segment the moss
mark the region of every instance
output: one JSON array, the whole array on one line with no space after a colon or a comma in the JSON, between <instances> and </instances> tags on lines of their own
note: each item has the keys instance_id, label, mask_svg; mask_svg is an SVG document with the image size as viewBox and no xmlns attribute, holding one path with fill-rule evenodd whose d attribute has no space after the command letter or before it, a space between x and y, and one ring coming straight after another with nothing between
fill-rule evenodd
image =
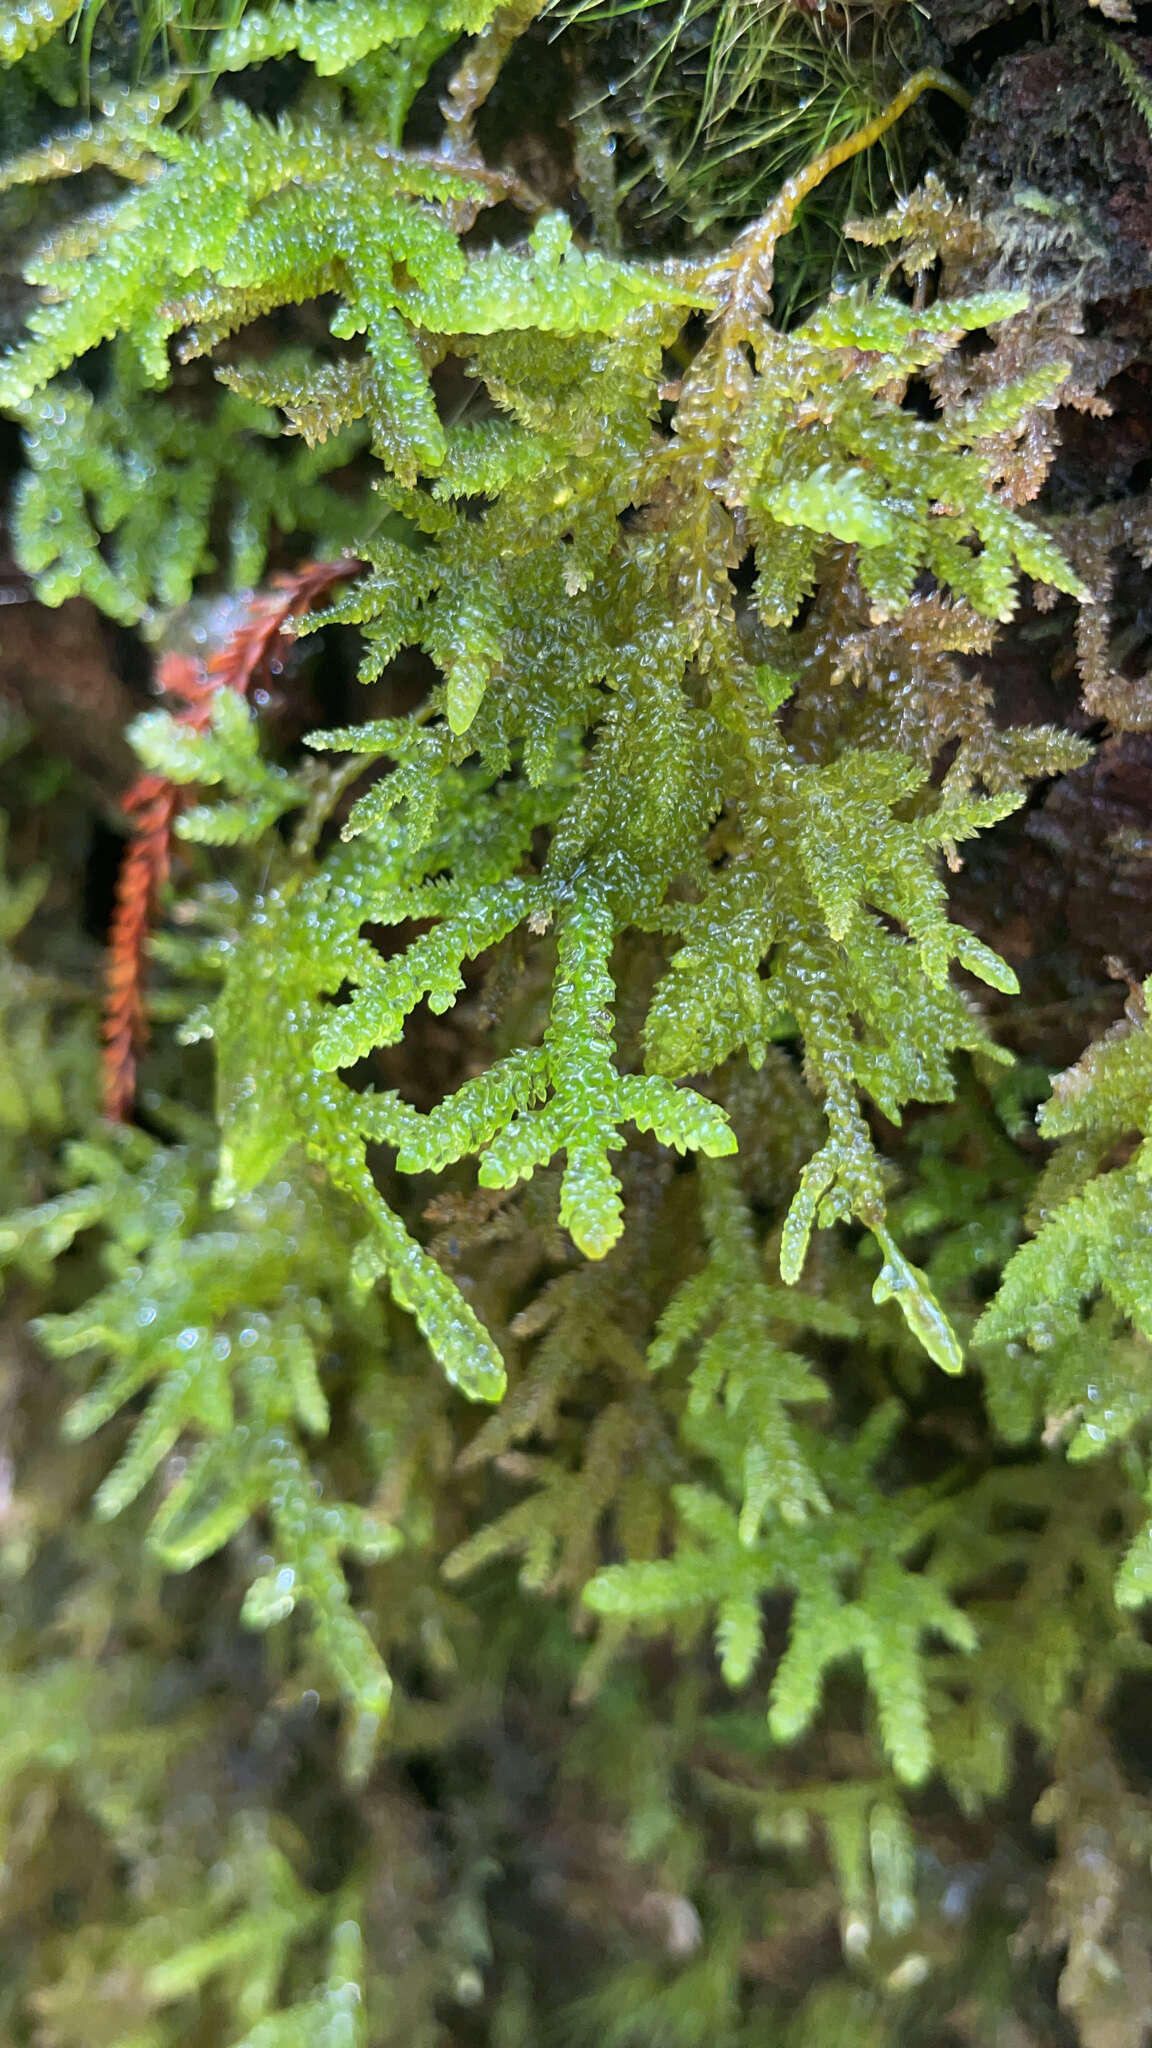
<instances>
[{"instance_id":1,"label":"moss","mask_svg":"<svg viewBox=\"0 0 1152 2048\"><path fill-rule=\"evenodd\" d=\"M1146 1796L1125 1718L1147 1675L1147 996L1133 980L1125 1020L1058 1078L1013 1061L1015 970L949 897L964 856L1091 755L1082 714L1024 721L985 682L1022 603L1078 616L1086 712L1140 725L1141 688L1116 672L1109 550L1143 545L1142 510L1046 497L1069 410L1097 418L1119 358L1079 331L1075 234L1015 191L984 214L933 177L855 234L874 277L821 294L802 321L773 316L774 261L806 197L948 79L917 73L874 120L791 173L765 210L720 247L634 256L610 193L583 195L600 233L581 239L523 162L486 160L479 115L530 9L317 2L248 13L211 33L208 93L180 72L110 91L102 116L13 160L12 189L75 176L94 203L53 231L28 268L41 298L0 370L0 395L27 435L15 540L46 604L80 593L159 644L166 703L136 718L134 909L160 899L146 1049L137 945L116 925L108 1044L118 1109L140 1058L135 1122L98 1117L88 995L38 969L27 830L0 906L2 1261L12 1281L0 1397L6 1676L0 1690L0 1812L8 1893L0 2010L9 2039L61 2048L388 2048L391 2043L879 2044L1138 2043L1145 2021ZM271 558L348 550L345 561L289 572L213 641L180 614L194 586L255 581ZM292 681L293 639L314 650L320 708L291 745L259 707ZM359 634L363 717L330 673L346 631ZM262 114L228 80L271 65L284 110ZM40 851L79 921L77 880L46 834ZM417 144L439 93L443 137Z\"/></svg>"}]
</instances>

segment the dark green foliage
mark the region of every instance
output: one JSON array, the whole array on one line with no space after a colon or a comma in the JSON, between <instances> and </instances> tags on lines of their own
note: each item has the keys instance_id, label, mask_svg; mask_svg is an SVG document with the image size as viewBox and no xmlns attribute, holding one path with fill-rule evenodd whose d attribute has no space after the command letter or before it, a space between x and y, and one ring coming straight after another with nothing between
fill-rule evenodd
<instances>
[{"instance_id":1,"label":"dark green foliage","mask_svg":"<svg viewBox=\"0 0 1152 2048\"><path fill-rule=\"evenodd\" d=\"M194 795L181 817L138 1129L95 1120L87 985L34 964L41 875L22 856L0 899L0 1253L12 1290L0 1375L0 1569L12 1601L0 1702L0 1813L15 1932L1 1936L0 2021L17 2048L525 2048L549 2040L696 2048L1056 2044L1061 2023L1022 1939L1065 1951L1059 1998L1089 2048L1137 2048L1148 2001L1129 1929L1146 1909L1149 1822L1120 1754L1125 1688L1148 1683L1148 1179L1152 1069L1144 995L1055 1083L1012 1061L1016 972L949 899L966 849L1091 753L1076 730L1015 721L978 670L1021 604L1081 606L1089 710L1108 652L1100 533L1039 509L1063 401L1091 406L1107 373L933 179L859 237L896 251L882 280L838 289L789 332L771 321L774 252L822 163L711 256L626 258L614 218L588 246L522 170L484 160L476 121L530 8L302 0L204 27L207 90L184 73L109 89L100 115L10 164L11 187L76 176L84 202L29 263L40 299L0 371L0 396L27 436L13 535L48 604L80 593L163 644L201 578L250 583L284 547L357 557L329 610L298 626L325 718L350 717L325 664L338 629L359 633L365 714L290 744L227 688L201 731L154 707L130 728L143 768ZM475 40L441 84L444 136L425 147L436 68L462 34ZM1018 1817L1033 1791L1056 1848L1045 1874ZM742 100L717 70L702 125Z\"/></svg>"}]
</instances>

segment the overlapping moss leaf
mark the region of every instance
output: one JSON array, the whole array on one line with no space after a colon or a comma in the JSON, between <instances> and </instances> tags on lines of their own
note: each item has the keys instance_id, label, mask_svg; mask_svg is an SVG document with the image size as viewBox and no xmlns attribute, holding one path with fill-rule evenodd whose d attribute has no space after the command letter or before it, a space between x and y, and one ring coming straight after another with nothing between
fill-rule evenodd
<instances>
[{"instance_id":1,"label":"overlapping moss leaf","mask_svg":"<svg viewBox=\"0 0 1152 2048\"><path fill-rule=\"evenodd\" d=\"M324 1435L329 1419L319 1366L339 1316L360 1327L372 1311L330 1294L326 1276L343 1264L343 1243L306 1183L284 1179L231 1210L227 1228L211 1227L204 1161L192 1152L137 1142L113 1150L93 1144L77 1147L71 1170L76 1187L6 1221L0 1236L0 1256L22 1262L60 1255L81 1231L103 1226L110 1277L79 1310L42 1318L37 1335L51 1357L104 1357L107 1369L68 1411L64 1429L75 1442L106 1426L137 1394L149 1389L148 1403L95 1497L96 1514L115 1518L152 1482L179 1441L201 1443L153 1519L151 1541L169 1569L185 1570L220 1548L253 1516L268 1513L271 1553L245 1598L244 1618L265 1628L306 1602L317 1648L343 1691L366 1711L383 1712L390 1684L371 1639L352 1609L339 1559L345 1552L372 1559L388 1556L399 1541L396 1532L355 1506L321 1498L300 1434Z\"/></svg>"},{"instance_id":2,"label":"overlapping moss leaf","mask_svg":"<svg viewBox=\"0 0 1152 2048\"><path fill-rule=\"evenodd\" d=\"M783 1886L771 1870L745 1894L712 1864L791 1853L819 1866L855 1965L910 1936L918 1858L900 1790L937 1769L968 1816L1004 1793L1020 1738L1056 1759L1089 1682L1102 1700L1143 1657L1112 1596L1136 1605L1151 1583L1139 1495L1146 1395L1140 1018L1042 1120L1062 1140L1037 1221L976 1341L995 1423L1017 1447L1044 1428L1051 1453L1013 1462L983 1445L972 1383L949 1384L980 1303L1016 1229L1024 1170L970 1108L897 1131L909 1106L952 1101L957 1060L1004 1066L976 984L1010 996L1012 970L950 915L942 868L1085 747L1051 728L1003 728L971 666L1014 607L1019 577L1083 596L1030 498L1071 366L1057 350L965 386L954 344L1026 321L1018 294L841 291L792 334L772 328L766 292L779 211L706 265L634 263L586 245L516 172L484 165L472 119L525 9L306 1L250 12L215 42L217 70L300 57L310 77L275 120L225 93L198 109L176 84L107 99L107 115L12 166L10 181L95 172L119 182L33 259L42 297L0 389L38 443L17 539L49 598L83 589L113 615L158 625L216 559L243 582L274 532L353 552L366 567L312 627L358 627L370 705L289 759L230 693L201 732L152 711L134 732L149 771L195 790L158 1014L184 1012L183 975L209 996L180 1035L214 1042L217 1130L178 1143L103 1134L0 1231L19 1288L56 1291L37 1327L75 1458L92 1457L97 1559L146 1530L148 1565L224 1587L217 1630L284 1623L260 1672L272 1701L251 1733L227 1670L226 1767L266 1805L267 1751L340 1695L368 1846L317 1891L288 1835L219 1821L220 1868L190 1907L147 1831L153 1778L131 1799L105 1745L121 1651L88 1578L82 1606L99 1675L89 1731L69 1673L18 1677L0 1708L10 1770L130 1816L151 1889L90 1930L37 2008L67 2048L84 2043L93 1981L140 2048L170 2048L187 2021L260 2048L441 2035L445 1999L482 2004L476 2038L534 2040L537 2001L517 1960L492 1972L489 1924L518 1911L516 1850L494 1871L480 1840L518 1841L524 1817L461 1823L459 1865L429 1900L399 1893L416 1857L385 1767L364 1782L395 1670L397 1755L482 1755L486 1798L591 1768L595 1885L623 1929L662 1928L660 1962L622 1962L562 2006L572 2040L728 2039L784 2020L749 1993ZM869 1981L808 2000L796 2040L874 2036L926 1954L891 1949ZM185 1640L155 1602L138 1626L148 1674L123 1677L135 1720L161 1716ZM446 89L442 147L405 147L411 100L460 31L478 35ZM676 1701L652 1713L630 1635L673 1633ZM527 1919L575 1890L567 1847L533 1844ZM213 359L225 395L170 405L171 351ZM565 1729L537 1780L515 1747L524 1669L532 1723ZM714 1714L700 1625L714 1629L724 1679L767 1695ZM439 1840L458 1825L450 1769L436 1789ZM5 1569L35 1548L15 1509ZM547 1611L556 1594L584 1601L575 1631ZM602 1627L589 1655L570 1639L593 1613ZM155 1071L189 1086L164 1040ZM276 418L303 449L272 454ZM723 1856L699 1814L722 1810Z\"/></svg>"}]
</instances>

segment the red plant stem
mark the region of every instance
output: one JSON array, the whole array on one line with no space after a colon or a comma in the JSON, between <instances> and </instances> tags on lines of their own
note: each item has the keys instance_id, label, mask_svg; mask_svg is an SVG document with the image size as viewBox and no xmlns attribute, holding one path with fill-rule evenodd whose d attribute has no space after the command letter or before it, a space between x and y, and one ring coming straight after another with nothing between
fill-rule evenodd
<instances>
[{"instance_id":1,"label":"red plant stem","mask_svg":"<svg viewBox=\"0 0 1152 2048\"><path fill-rule=\"evenodd\" d=\"M292 621L306 614L334 584L359 572L362 564L351 558L335 562L309 562L293 573L276 576L270 591L253 596L246 618L208 662L207 670L213 689L227 686L246 696L256 676L273 657L277 639L289 629Z\"/></svg>"},{"instance_id":2,"label":"red plant stem","mask_svg":"<svg viewBox=\"0 0 1152 2048\"><path fill-rule=\"evenodd\" d=\"M149 931L170 870L173 827L192 792L154 773L141 774L122 801L134 832L120 869L108 941L103 1029L103 1109L109 1120L124 1121L135 1099L137 1063L148 1039L145 986ZM174 715L185 727L200 733L210 725L214 697L224 687L248 697L254 683L269 669L281 638L289 635L293 621L308 611L336 583L358 573L361 564L351 559L337 562L311 562L275 579L271 590L253 597L244 620L204 667L193 657L171 653L162 657L157 670L157 688L177 703Z\"/></svg>"}]
</instances>

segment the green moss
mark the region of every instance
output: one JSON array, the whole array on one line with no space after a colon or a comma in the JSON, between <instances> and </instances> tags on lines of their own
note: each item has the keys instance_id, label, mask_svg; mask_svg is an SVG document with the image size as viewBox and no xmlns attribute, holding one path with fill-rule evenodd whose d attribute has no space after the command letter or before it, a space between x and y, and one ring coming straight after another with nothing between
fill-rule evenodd
<instances>
[{"instance_id":1,"label":"green moss","mask_svg":"<svg viewBox=\"0 0 1152 2048\"><path fill-rule=\"evenodd\" d=\"M1072 730L1005 723L973 669L1030 591L1089 609L1102 587L1083 534L1037 511L1062 396L1088 391L1082 356L979 251L980 227L934 183L861 235L896 252L882 280L834 292L788 333L770 311L776 244L844 149L803 170L730 246L689 262L583 244L520 170L484 162L475 120L527 11L316 1L222 26L205 58L214 75L291 59L278 116L184 76L110 97L103 117L14 161L7 180L103 179L29 265L41 296L0 373L0 394L29 437L14 531L45 603L80 593L163 642L199 578L256 579L268 548L354 549L362 569L300 634L358 629L366 714L285 750L227 690L202 731L153 708L131 730L144 769L198 795L182 815L140 1129L99 1125L62 990L17 958L41 883L17 878L0 899L4 1265L12 1277L0 1562L11 1598L0 1700L0 1805L11 1894L0 2009L11 2040L99 2048L682 2042L689 2047L1062 2039L1045 1972L1005 1939L1025 1921L1069 1955L1059 1998L1086 2042L1137 2042L1147 2004L1127 1933L1146 1891L1148 1825L1109 1721L1149 1662L1136 1615L1148 1593L1144 1001L1058 1083L1033 1132L1009 1049L1015 972L951 907L945 870L1090 748ZM475 38L445 88L443 141L418 145L433 69L461 33ZM1017 1810L1038 1776L1058 1850L1049 1885ZM926 73L855 141L877 140L938 76ZM1091 1900L1076 1888L1086 1842L1103 1873ZM211 1042L215 1100L186 1047Z\"/></svg>"}]
</instances>

